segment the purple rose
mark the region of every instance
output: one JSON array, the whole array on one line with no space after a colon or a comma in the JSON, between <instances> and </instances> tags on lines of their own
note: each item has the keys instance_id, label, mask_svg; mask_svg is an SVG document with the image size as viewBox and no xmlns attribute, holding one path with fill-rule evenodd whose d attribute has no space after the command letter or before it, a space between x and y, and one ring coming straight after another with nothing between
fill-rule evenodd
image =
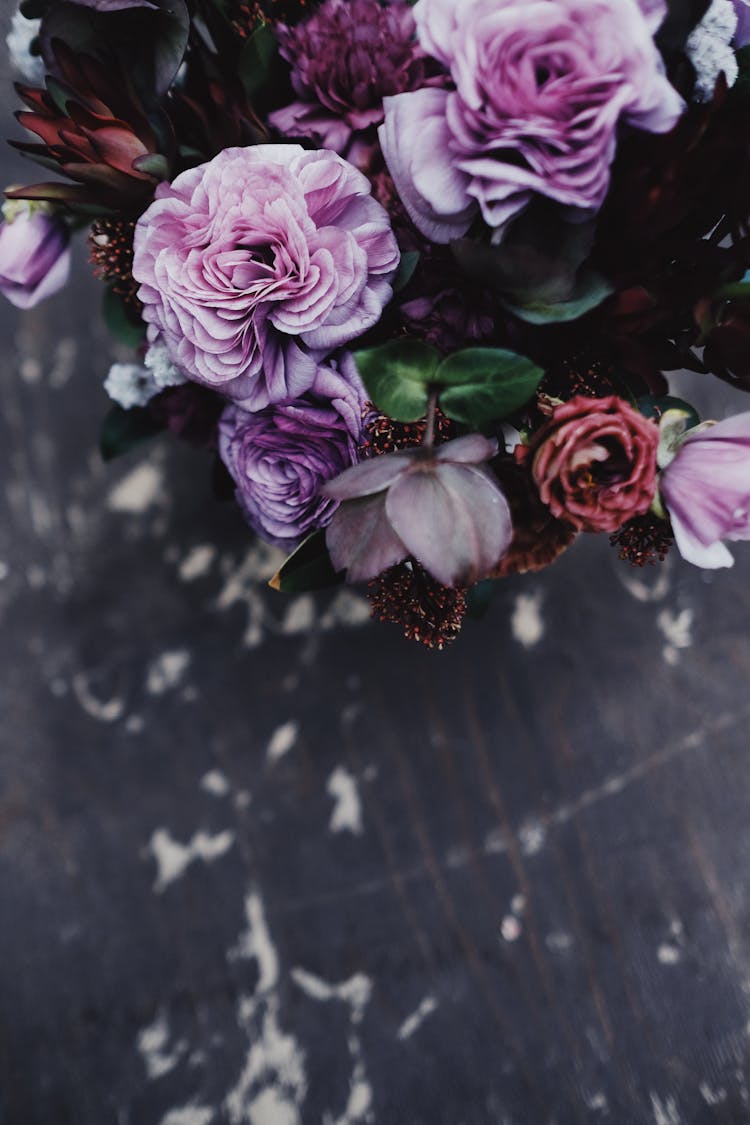
<instances>
[{"instance_id":1,"label":"purple rose","mask_svg":"<svg viewBox=\"0 0 750 1125\"><path fill-rule=\"evenodd\" d=\"M277 29L281 53L292 66L292 84L299 100L269 115L270 122L285 135L310 137L320 146L345 153L354 134L383 121L383 97L419 88L427 78L426 59L415 39L415 23L411 8L404 0L396 0L383 6L370 0L324 0L324 4L293 29L280 24Z\"/></svg>"},{"instance_id":2,"label":"purple rose","mask_svg":"<svg viewBox=\"0 0 750 1125\"><path fill-rule=\"evenodd\" d=\"M321 358L375 325L392 293L390 283L400 257L387 213L370 194L370 185L363 175L332 151L305 152L299 145L263 145L226 149L208 163L187 171L157 189L156 199L136 225L133 270L147 321L159 330L172 362L190 378L216 389L251 411L301 395L312 387Z\"/></svg>"},{"instance_id":3,"label":"purple rose","mask_svg":"<svg viewBox=\"0 0 750 1125\"><path fill-rule=\"evenodd\" d=\"M56 216L39 209L30 210L22 209L0 227L0 292L17 308L28 309L60 290L67 283L70 267L69 230L65 223Z\"/></svg>"},{"instance_id":4,"label":"purple rose","mask_svg":"<svg viewBox=\"0 0 750 1125\"><path fill-rule=\"evenodd\" d=\"M303 397L268 407L258 413L248 413L234 404L226 406L219 425L219 453L237 486L236 497L251 527L265 538L279 546L292 549L308 532L328 524L338 503L320 493L322 484L356 462L366 396L351 356L347 354L340 362L338 371L333 365L319 367L312 387Z\"/></svg>"},{"instance_id":5,"label":"purple rose","mask_svg":"<svg viewBox=\"0 0 750 1125\"><path fill-rule=\"evenodd\" d=\"M420 0L414 9L421 45L448 68L456 89L422 89L385 99L385 121L379 132L384 154L399 193L416 226L436 242L447 242L467 232L478 209L489 226L501 230L537 193L588 214L598 209L606 196L619 121L653 132L667 132L683 111L683 102L666 78L661 57L651 37L660 10L644 13L634 0L448 0Z\"/></svg>"},{"instance_id":6,"label":"purple rose","mask_svg":"<svg viewBox=\"0 0 750 1125\"><path fill-rule=\"evenodd\" d=\"M678 444L677 452L662 471L659 478L660 497L669 515L678 549L686 560L698 566L711 569L733 565L733 558L721 540L750 540L750 411L714 424L705 424L690 430ZM672 411L662 416L664 422Z\"/></svg>"}]
</instances>

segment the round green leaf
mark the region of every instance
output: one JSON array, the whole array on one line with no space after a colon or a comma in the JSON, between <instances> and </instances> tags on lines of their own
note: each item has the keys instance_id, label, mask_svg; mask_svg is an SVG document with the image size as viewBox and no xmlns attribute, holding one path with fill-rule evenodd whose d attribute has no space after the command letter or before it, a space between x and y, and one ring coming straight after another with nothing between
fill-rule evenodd
<instances>
[{"instance_id":1,"label":"round green leaf","mask_svg":"<svg viewBox=\"0 0 750 1125\"><path fill-rule=\"evenodd\" d=\"M404 422L416 421L425 415L429 397L429 385L432 381L440 361L440 355L437 350L424 342L406 339L392 341L379 347L358 351L354 356L359 373L374 405L394 420Z\"/></svg>"}]
</instances>

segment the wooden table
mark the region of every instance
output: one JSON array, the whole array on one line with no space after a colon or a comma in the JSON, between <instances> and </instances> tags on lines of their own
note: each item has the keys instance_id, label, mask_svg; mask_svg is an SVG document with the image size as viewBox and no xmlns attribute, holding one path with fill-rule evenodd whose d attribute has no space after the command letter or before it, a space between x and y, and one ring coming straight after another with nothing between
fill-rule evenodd
<instances>
[{"instance_id":1,"label":"wooden table","mask_svg":"<svg viewBox=\"0 0 750 1125\"><path fill-rule=\"evenodd\" d=\"M235 508L212 500L208 458L162 438L106 467L95 445L112 349L95 314L98 288L81 261L68 291L24 317L3 306L0 366L2 732L0 750L0 1117L3 1125L538 1125L607 1121L624 1125L750 1122L750 899L750 547L739 545L735 571L704 574L673 558L663 569L631 572L601 538L585 538L543 576L505 581L489 614L443 656L407 644L393 627L371 625L359 592L283 598L263 587L275 558L252 540Z\"/></svg>"}]
</instances>

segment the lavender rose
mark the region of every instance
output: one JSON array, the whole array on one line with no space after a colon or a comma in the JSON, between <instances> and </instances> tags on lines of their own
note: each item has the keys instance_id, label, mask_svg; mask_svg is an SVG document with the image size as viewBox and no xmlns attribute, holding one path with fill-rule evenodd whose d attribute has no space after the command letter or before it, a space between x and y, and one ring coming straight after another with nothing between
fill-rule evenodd
<instances>
[{"instance_id":1,"label":"lavender rose","mask_svg":"<svg viewBox=\"0 0 750 1125\"><path fill-rule=\"evenodd\" d=\"M219 453L236 484L236 497L251 527L265 538L279 546L290 549L311 531L328 524L337 506L336 501L322 495L320 489L324 483L356 462L366 396L351 356L346 354L337 368L332 365L318 367L312 388L301 398L272 406L251 415L235 405L226 406L219 425Z\"/></svg>"},{"instance_id":2,"label":"lavender rose","mask_svg":"<svg viewBox=\"0 0 750 1125\"><path fill-rule=\"evenodd\" d=\"M714 423L705 423L686 432L677 444L677 451L665 454L660 445L660 463L664 466L659 477L660 498L669 515L677 546L683 558L699 567L712 569L734 565L732 556L721 540L750 540L750 411ZM663 414L662 424L668 423L673 410Z\"/></svg>"},{"instance_id":3,"label":"lavender rose","mask_svg":"<svg viewBox=\"0 0 750 1125\"><path fill-rule=\"evenodd\" d=\"M190 378L218 390L251 411L301 395L312 387L321 358L375 324L391 294L390 283L400 256L386 211L371 196L367 178L332 151L307 152L297 145L266 145L226 149L208 163L187 171L157 189L156 199L136 224L133 269L146 320L160 332L172 362Z\"/></svg>"},{"instance_id":4,"label":"lavender rose","mask_svg":"<svg viewBox=\"0 0 750 1125\"><path fill-rule=\"evenodd\" d=\"M548 423L536 434L530 450L523 453L531 459L531 471L541 499L556 518L564 520L578 530L614 532L628 520L648 510L655 493L656 461L659 433L657 426L619 397L592 398L578 395L557 407Z\"/></svg>"},{"instance_id":5,"label":"lavender rose","mask_svg":"<svg viewBox=\"0 0 750 1125\"><path fill-rule=\"evenodd\" d=\"M67 283L70 267L69 229L61 219L37 207L29 209L26 204L6 204L4 210L9 218L0 228L0 292L19 309L29 309L61 289Z\"/></svg>"},{"instance_id":6,"label":"lavender rose","mask_svg":"<svg viewBox=\"0 0 750 1125\"><path fill-rule=\"evenodd\" d=\"M634 0L533 0L444 0L420 0L414 9L421 45L448 68L456 89L422 89L385 99L385 120L379 134L385 157L402 200L419 230L434 241L445 242L466 233L478 209L489 226L499 231L538 194L587 213L598 210L606 196L619 121L653 132L668 132L679 118L684 104L667 79L652 35L660 9L651 6L647 15Z\"/></svg>"},{"instance_id":7,"label":"lavender rose","mask_svg":"<svg viewBox=\"0 0 750 1125\"><path fill-rule=\"evenodd\" d=\"M750 0L733 0L736 16L737 14L737 25L734 40L735 47L739 50L750 43Z\"/></svg>"}]
</instances>

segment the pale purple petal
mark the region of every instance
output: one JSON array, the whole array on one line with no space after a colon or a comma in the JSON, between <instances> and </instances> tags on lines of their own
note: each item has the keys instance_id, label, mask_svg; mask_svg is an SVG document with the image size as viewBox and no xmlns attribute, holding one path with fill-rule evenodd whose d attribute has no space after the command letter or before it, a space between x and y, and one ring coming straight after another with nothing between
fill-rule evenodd
<instances>
[{"instance_id":1,"label":"pale purple petal","mask_svg":"<svg viewBox=\"0 0 750 1125\"><path fill-rule=\"evenodd\" d=\"M467 232L475 212L475 205L467 191L471 180L455 165L450 152L450 137L445 116L448 93L442 90L425 89L384 99L385 120L379 131L381 146L391 175L407 212L419 230L427 237L439 243L447 243Z\"/></svg>"},{"instance_id":2,"label":"pale purple petal","mask_svg":"<svg viewBox=\"0 0 750 1125\"><path fill-rule=\"evenodd\" d=\"M0 292L19 309L29 309L56 292L66 284L70 270L71 258L68 229L61 219L38 209L38 211L23 211L0 227Z\"/></svg>"},{"instance_id":3,"label":"pale purple petal","mask_svg":"<svg viewBox=\"0 0 750 1125\"><path fill-rule=\"evenodd\" d=\"M415 451L404 450L372 457L348 469L326 484L322 490L325 495L341 501L371 495L387 489L405 469L409 468L414 461Z\"/></svg>"},{"instance_id":4,"label":"pale purple petal","mask_svg":"<svg viewBox=\"0 0 750 1125\"><path fill-rule=\"evenodd\" d=\"M470 585L487 575L510 545L512 529L509 507L500 489L484 471L464 465L442 463L405 473L388 489L386 510L391 523L411 554L440 582L448 587Z\"/></svg>"},{"instance_id":5,"label":"pale purple petal","mask_svg":"<svg viewBox=\"0 0 750 1125\"><path fill-rule=\"evenodd\" d=\"M388 568L404 560L409 553L393 528L386 515L384 494L379 494L349 501L337 509L326 531L326 542L333 566L338 571L347 570L347 581L352 583L369 581Z\"/></svg>"},{"instance_id":6,"label":"pale purple petal","mask_svg":"<svg viewBox=\"0 0 750 1125\"><path fill-rule=\"evenodd\" d=\"M489 460L498 453L498 442L496 438L490 438L478 433L473 433L451 440L436 447L435 452L435 460L442 461L475 464Z\"/></svg>"}]
</instances>

